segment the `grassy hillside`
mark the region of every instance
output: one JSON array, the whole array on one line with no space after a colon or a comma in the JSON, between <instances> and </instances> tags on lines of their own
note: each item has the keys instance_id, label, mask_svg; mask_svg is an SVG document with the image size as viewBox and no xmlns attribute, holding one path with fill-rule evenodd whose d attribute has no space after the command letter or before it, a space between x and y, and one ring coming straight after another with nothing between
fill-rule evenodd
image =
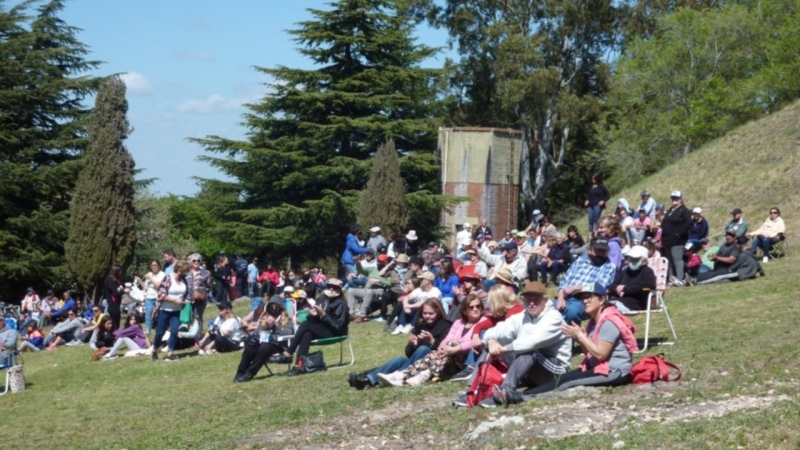
<instances>
[{"instance_id":1,"label":"grassy hillside","mask_svg":"<svg viewBox=\"0 0 800 450\"><path fill-rule=\"evenodd\" d=\"M635 208L638 204L640 191L647 188L657 202L668 204L670 191L677 190L683 191L685 204L691 208L698 206L703 209L711 228L711 234L718 234L730 218L729 212L736 207L741 208L752 229L758 227L768 216L769 208L775 206L780 208L790 236L800 236L800 229L797 225L800 220L800 101L771 116L747 124L694 152L674 164L619 193L612 194L612 202L622 197L627 198ZM576 222L582 230L587 227L585 216Z\"/></svg>"}]
</instances>

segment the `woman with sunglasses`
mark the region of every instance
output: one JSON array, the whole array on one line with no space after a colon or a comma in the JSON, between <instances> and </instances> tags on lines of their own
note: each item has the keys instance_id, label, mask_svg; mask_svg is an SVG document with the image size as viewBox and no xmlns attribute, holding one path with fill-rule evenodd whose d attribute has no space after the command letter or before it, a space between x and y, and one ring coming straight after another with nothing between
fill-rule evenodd
<instances>
[{"instance_id":1,"label":"woman with sunglasses","mask_svg":"<svg viewBox=\"0 0 800 450\"><path fill-rule=\"evenodd\" d=\"M145 298L145 326L147 334L151 333L153 329L153 311L158 295L158 290L161 283L166 275L161 269L160 263L156 258L149 263L150 272L144 275L143 279L137 277L135 280L140 289L144 290Z\"/></svg>"},{"instance_id":2,"label":"woman with sunglasses","mask_svg":"<svg viewBox=\"0 0 800 450\"><path fill-rule=\"evenodd\" d=\"M265 312L257 322L258 328L252 332L245 342L242 357L233 382L247 382L253 379L273 355L280 355L288 344L288 340L280 343L277 337L293 335L294 330L291 320L282 303L276 299L272 299L266 306ZM283 363L291 361L282 359Z\"/></svg>"},{"instance_id":3,"label":"woman with sunglasses","mask_svg":"<svg viewBox=\"0 0 800 450\"><path fill-rule=\"evenodd\" d=\"M211 287L211 275L209 271L202 266L202 259L201 255L197 253L192 253L189 257L191 268L187 275L186 280L187 285L190 290L190 297L193 308L193 314L198 316L202 331L203 317L207 304L207 297Z\"/></svg>"},{"instance_id":4,"label":"woman with sunglasses","mask_svg":"<svg viewBox=\"0 0 800 450\"><path fill-rule=\"evenodd\" d=\"M778 239L780 234L784 234L786 230L784 221L780 216L780 209L776 207L770 208L769 216L761 226L757 230L747 233L748 236L753 237L750 253L755 255L758 248L761 248L763 253L763 262L767 263L770 257L770 253L773 243Z\"/></svg>"},{"instance_id":5,"label":"woman with sunglasses","mask_svg":"<svg viewBox=\"0 0 800 450\"><path fill-rule=\"evenodd\" d=\"M447 380L457 373L463 367L466 356L472 349L472 332L475 325L482 321L489 320L483 315L484 309L482 301L476 294L470 294L461 303L458 309L459 317L452 325L448 333L437 350L429 353L421 360L416 362L410 367L402 371L384 376L392 386L400 386L404 384L412 386L418 386L432 379Z\"/></svg>"}]
</instances>

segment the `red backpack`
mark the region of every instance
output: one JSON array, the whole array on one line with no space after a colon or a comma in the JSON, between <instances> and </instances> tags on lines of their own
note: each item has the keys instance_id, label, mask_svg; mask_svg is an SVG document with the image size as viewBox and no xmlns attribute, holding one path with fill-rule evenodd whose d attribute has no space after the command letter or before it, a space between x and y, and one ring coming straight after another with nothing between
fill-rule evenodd
<instances>
[{"instance_id":1,"label":"red backpack","mask_svg":"<svg viewBox=\"0 0 800 450\"><path fill-rule=\"evenodd\" d=\"M674 364L663 360L663 354L651 356L644 356L631 368L631 375L632 383L637 384L650 384L656 381L663 381L668 382L681 380L682 372L680 368ZM670 380L670 368L677 370L677 376Z\"/></svg>"},{"instance_id":2,"label":"red backpack","mask_svg":"<svg viewBox=\"0 0 800 450\"><path fill-rule=\"evenodd\" d=\"M477 373L467 393L467 407L473 407L483 400L492 396L492 390L493 386L503 384L503 374L508 371L508 367L505 362L497 360L498 361L487 361L480 363L477 369Z\"/></svg>"}]
</instances>

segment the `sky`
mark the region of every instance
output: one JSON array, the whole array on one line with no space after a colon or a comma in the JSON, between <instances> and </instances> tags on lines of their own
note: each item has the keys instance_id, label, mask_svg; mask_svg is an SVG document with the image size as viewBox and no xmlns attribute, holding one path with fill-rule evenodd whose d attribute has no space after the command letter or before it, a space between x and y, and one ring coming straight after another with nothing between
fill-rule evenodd
<instances>
[{"instance_id":1,"label":"sky","mask_svg":"<svg viewBox=\"0 0 800 450\"><path fill-rule=\"evenodd\" d=\"M294 29L297 22L312 19L306 8L326 9L326 2L319 0L238 0L234 1L210 0L138 0L134 2L117 0L73 0L67 2L61 17L67 24L82 29L76 37L91 50L88 59L104 62L93 74L100 76L121 73L127 86L128 116L133 132L125 143L140 169L144 169L138 178L157 178L150 189L157 195L195 195L199 190L194 177L225 179L224 175L206 163L196 160L204 152L198 145L188 142L187 138L214 135L235 139L242 139L247 131L242 125L243 104L258 102L268 92L266 76L256 71L255 66L270 68L281 65L295 68L312 69L312 64L299 53L286 30ZM435 47L446 46L446 32L421 26L417 31L419 42ZM441 67L445 58L443 54L423 64L428 67Z\"/></svg>"}]
</instances>

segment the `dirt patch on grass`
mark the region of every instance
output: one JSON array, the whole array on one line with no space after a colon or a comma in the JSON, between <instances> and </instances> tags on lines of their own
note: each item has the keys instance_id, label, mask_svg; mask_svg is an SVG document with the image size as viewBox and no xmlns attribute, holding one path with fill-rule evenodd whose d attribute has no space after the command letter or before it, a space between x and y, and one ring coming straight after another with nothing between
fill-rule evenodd
<instances>
[{"instance_id":1,"label":"dirt patch on grass","mask_svg":"<svg viewBox=\"0 0 800 450\"><path fill-rule=\"evenodd\" d=\"M450 399L434 398L421 402L400 402L378 410L359 411L347 416L332 418L319 425L254 436L241 442L242 447L380 449L399 449L430 448L445 443L447 448L469 448L477 446L491 446L495 443L524 442L532 437L553 440L590 433L610 433L655 422L666 423L714 418L741 411L756 411L768 408L778 402L792 400L791 396L770 390L762 395L737 395L724 394L713 400L695 401L687 399L671 400L677 390L682 389L682 383L658 383L648 386L630 386L618 389L613 396L606 395L601 388L578 388L542 396L542 400L573 399L569 401L535 405L531 404L518 407L491 409L486 420L463 428L452 427L447 431L430 432L423 434L406 432L408 421L425 420L434 423L450 405ZM646 400L648 405L636 404Z\"/></svg>"}]
</instances>

